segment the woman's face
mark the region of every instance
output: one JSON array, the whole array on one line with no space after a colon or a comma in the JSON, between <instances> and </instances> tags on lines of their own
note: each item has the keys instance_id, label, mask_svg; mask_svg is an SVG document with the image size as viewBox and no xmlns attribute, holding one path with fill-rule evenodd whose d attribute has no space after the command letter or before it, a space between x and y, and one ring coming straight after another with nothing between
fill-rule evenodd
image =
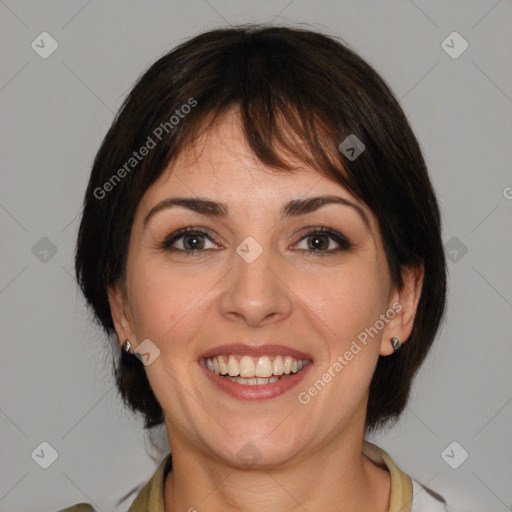
<instances>
[{"instance_id":1,"label":"woman's face","mask_svg":"<svg viewBox=\"0 0 512 512\"><path fill-rule=\"evenodd\" d=\"M270 172L250 152L242 134L238 114L231 113L193 149L186 150L145 194L138 207L131 234L124 294L119 287L111 291L110 300L120 344L127 339L142 352L148 379L163 410L172 451L185 447L235 466L250 463L273 465L306 458L322 450L329 451L341 439L360 439L363 435L368 389L379 355L391 354L390 336L405 340L409 335L419 293L408 296L393 290L375 216L341 186L299 163L295 172ZM308 200L323 196L337 197L346 202L319 203ZM188 198L190 207L165 204L175 198ZM199 199L225 206L193 207ZM242 384L236 381L239 371L245 376ZM186 227L191 233L172 235Z\"/></svg>"}]
</instances>

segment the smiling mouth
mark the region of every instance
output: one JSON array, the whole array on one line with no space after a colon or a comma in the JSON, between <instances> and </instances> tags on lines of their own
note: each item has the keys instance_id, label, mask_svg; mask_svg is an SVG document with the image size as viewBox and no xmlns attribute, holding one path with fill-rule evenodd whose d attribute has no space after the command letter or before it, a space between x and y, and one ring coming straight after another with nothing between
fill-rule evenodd
<instances>
[{"instance_id":1,"label":"smiling mouth","mask_svg":"<svg viewBox=\"0 0 512 512\"><path fill-rule=\"evenodd\" d=\"M254 357L246 355L241 355L221 355L210 357L205 359L206 367L212 372L216 374L239 384L255 386L271 383L286 379L303 370L306 365L312 362L304 359L299 360L289 356L264 356Z\"/></svg>"}]
</instances>

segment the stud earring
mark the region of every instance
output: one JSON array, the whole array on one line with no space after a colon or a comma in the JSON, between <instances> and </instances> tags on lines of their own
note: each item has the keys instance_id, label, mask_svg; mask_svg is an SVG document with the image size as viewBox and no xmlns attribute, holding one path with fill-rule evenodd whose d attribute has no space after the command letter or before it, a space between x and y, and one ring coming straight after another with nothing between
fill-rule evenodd
<instances>
[{"instance_id":1,"label":"stud earring","mask_svg":"<svg viewBox=\"0 0 512 512\"><path fill-rule=\"evenodd\" d=\"M123 344L122 350L125 355L127 355L130 353L131 345L130 341L128 340L127 339L124 345Z\"/></svg>"},{"instance_id":2,"label":"stud earring","mask_svg":"<svg viewBox=\"0 0 512 512\"><path fill-rule=\"evenodd\" d=\"M398 338L394 337L390 338L391 343L395 352L399 350L402 346Z\"/></svg>"}]
</instances>

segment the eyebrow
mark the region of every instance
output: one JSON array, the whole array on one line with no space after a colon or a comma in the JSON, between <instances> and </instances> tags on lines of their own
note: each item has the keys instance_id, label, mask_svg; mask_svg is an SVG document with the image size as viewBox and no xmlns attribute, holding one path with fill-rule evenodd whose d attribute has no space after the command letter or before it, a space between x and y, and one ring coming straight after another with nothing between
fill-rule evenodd
<instances>
[{"instance_id":1,"label":"eyebrow","mask_svg":"<svg viewBox=\"0 0 512 512\"><path fill-rule=\"evenodd\" d=\"M221 218L226 218L229 214L229 209L228 205L204 198L179 197L165 199L154 206L145 217L143 221L144 227L154 215L161 211L175 207L180 207L185 208L206 216ZM362 218L367 228L370 230L370 225L368 217L362 208L358 205L344 198L330 195L326 195L302 199L294 199L284 204L281 210L281 217L295 217L313 212L328 204L338 204L344 206L350 207L357 211Z\"/></svg>"}]
</instances>

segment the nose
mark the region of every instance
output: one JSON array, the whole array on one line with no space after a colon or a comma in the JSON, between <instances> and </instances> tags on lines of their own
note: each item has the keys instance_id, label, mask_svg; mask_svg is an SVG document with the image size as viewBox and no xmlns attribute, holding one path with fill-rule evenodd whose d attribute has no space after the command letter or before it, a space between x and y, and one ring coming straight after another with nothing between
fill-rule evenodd
<instances>
[{"instance_id":1,"label":"nose","mask_svg":"<svg viewBox=\"0 0 512 512\"><path fill-rule=\"evenodd\" d=\"M285 319L291 314L293 305L293 293L287 284L284 272L283 260L278 258L269 248L264 249L258 244L255 248L249 241L249 245L240 244L238 251L233 253L233 266L223 282L224 289L219 298L219 305L222 315L232 321L243 322L252 327L262 326ZM263 250L253 261L251 251L258 253Z\"/></svg>"}]
</instances>

